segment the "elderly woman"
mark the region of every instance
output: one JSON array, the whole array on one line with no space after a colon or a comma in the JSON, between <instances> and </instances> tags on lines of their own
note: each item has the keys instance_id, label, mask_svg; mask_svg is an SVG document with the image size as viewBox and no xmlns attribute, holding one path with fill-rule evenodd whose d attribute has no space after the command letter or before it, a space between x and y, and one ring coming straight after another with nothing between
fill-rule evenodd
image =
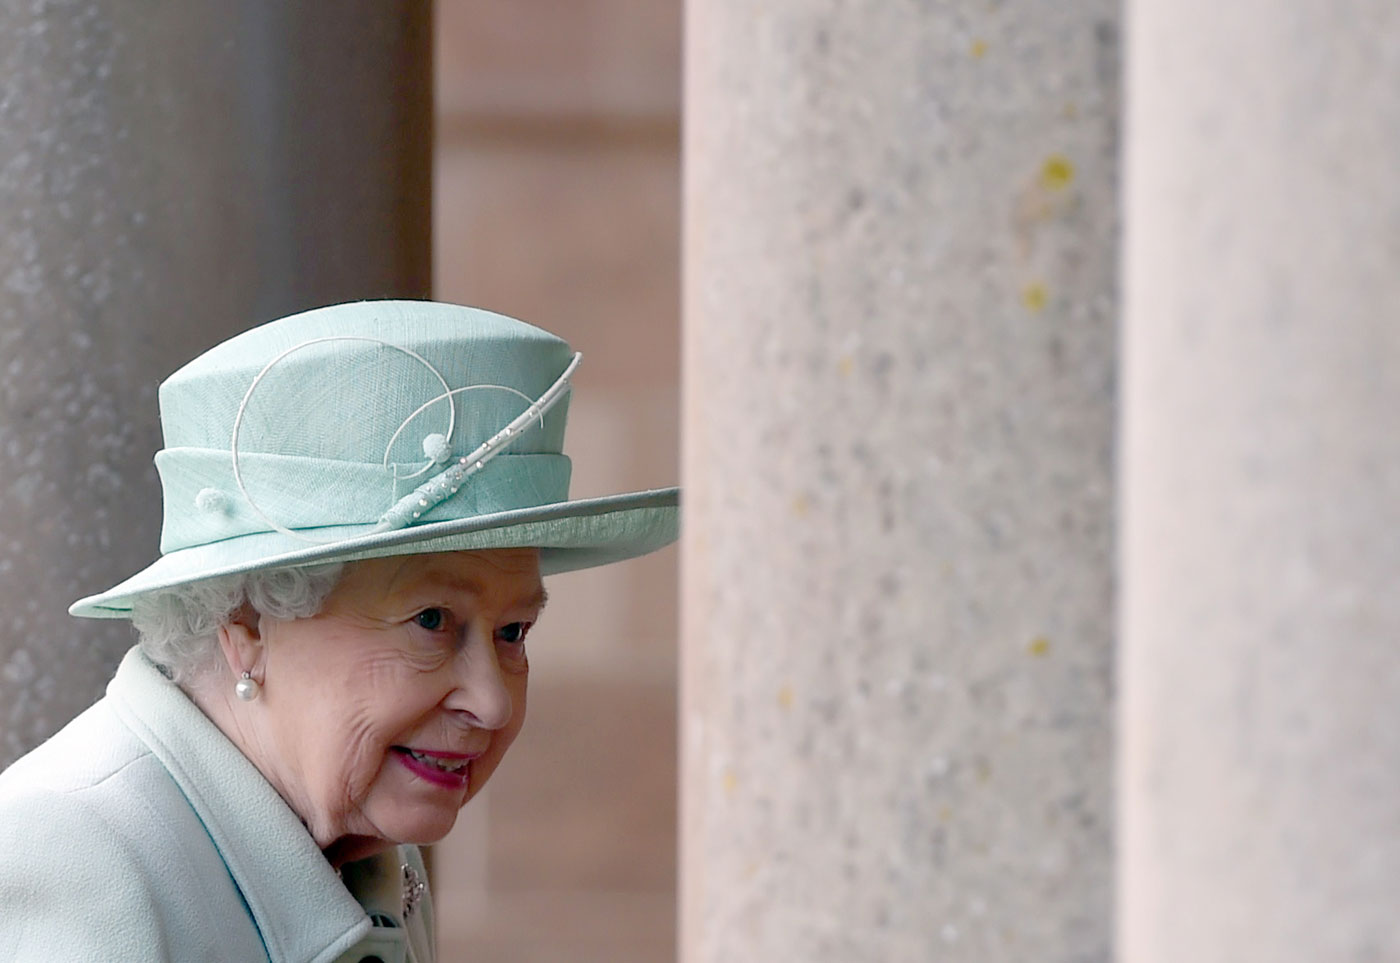
<instances>
[{"instance_id":1,"label":"elderly woman","mask_svg":"<svg viewBox=\"0 0 1400 963\"><path fill-rule=\"evenodd\" d=\"M160 560L114 588L73 605L75 616L133 619L141 643L125 656L104 698L0 777L0 957L23 960L427 961L433 959L432 910L417 846L441 839L499 764L524 722L527 636L545 604L541 576L637 556L673 540L678 517L675 489L568 501L569 460L561 453L569 380L579 360L563 341L529 325L480 310L422 302L366 302L316 310L258 327L214 348L167 379L159 394L166 447L155 457L165 497Z\"/></svg>"}]
</instances>

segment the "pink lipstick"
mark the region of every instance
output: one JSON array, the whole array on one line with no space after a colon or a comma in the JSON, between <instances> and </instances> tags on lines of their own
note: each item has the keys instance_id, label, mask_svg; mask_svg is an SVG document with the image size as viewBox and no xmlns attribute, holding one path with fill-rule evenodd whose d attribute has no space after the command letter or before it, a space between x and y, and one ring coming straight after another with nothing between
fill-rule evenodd
<instances>
[{"instance_id":1,"label":"pink lipstick","mask_svg":"<svg viewBox=\"0 0 1400 963\"><path fill-rule=\"evenodd\" d=\"M410 749L396 746L394 750L396 758L411 772L434 785L450 789L461 789L467 785L470 773L470 762L481 754L469 754Z\"/></svg>"}]
</instances>

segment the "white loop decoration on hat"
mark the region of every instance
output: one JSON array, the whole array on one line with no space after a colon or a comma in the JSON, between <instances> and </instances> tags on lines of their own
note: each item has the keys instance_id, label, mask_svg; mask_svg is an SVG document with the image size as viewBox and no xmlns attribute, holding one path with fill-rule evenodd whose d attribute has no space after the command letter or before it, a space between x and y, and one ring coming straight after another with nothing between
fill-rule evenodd
<instances>
[{"instance_id":1,"label":"white loop decoration on hat","mask_svg":"<svg viewBox=\"0 0 1400 963\"><path fill-rule=\"evenodd\" d=\"M394 487L391 497L397 497L397 483L421 476L436 466L444 465L452 457L451 438L451 426L447 437L436 433L426 436L423 442L423 449L429 460L424 466L411 474L398 475L398 464L390 465L389 455L400 436L411 422L429 407L454 395L474 390L489 389L505 391L514 394L529 404L531 400L527 394L506 386L490 384L481 384L452 389L424 403L406 418L390 438L381 463L384 467L392 469L394 480ZM434 453L429 453L430 442ZM455 404L451 408L455 416Z\"/></svg>"},{"instance_id":2,"label":"white loop decoration on hat","mask_svg":"<svg viewBox=\"0 0 1400 963\"><path fill-rule=\"evenodd\" d=\"M462 483L512 443L531 421L542 418L568 391L572 376L582 359L581 353L575 353L570 363L552 385L519 416L468 455L462 456L455 464L400 500L382 517L371 533L386 532L406 527L458 491ZM475 388L496 386L470 386L448 392L449 395Z\"/></svg>"},{"instance_id":3,"label":"white loop decoration on hat","mask_svg":"<svg viewBox=\"0 0 1400 963\"><path fill-rule=\"evenodd\" d=\"M252 511L275 531L302 542L319 545L332 543L338 539L318 539L309 537L280 524L267 515L256 503L248 491L241 474L238 454L238 440L243 418L254 391L272 368L293 353L315 344L343 341L366 342L395 350L416 360L429 370L440 383L445 395L451 395L451 390L445 379L433 365L413 350L376 338L354 335L333 335L308 340L288 348L266 364L253 379L239 404L235 417L230 440L230 451L232 472L235 483ZM455 406L449 405L450 413L448 432L449 438L455 427Z\"/></svg>"},{"instance_id":4,"label":"white loop decoration on hat","mask_svg":"<svg viewBox=\"0 0 1400 963\"><path fill-rule=\"evenodd\" d=\"M397 465L393 466L394 483L421 475L439 464L436 456L444 449L451 455L451 436L455 429L456 411L451 397L471 390L494 389L508 391L529 402L529 396L513 388L497 385L472 385L452 389L439 371L422 356L408 348L367 336L339 335L311 339L287 349L267 363L252 380L237 409L230 439L230 452L232 473L238 489L253 512L274 530L296 540L315 545L331 545L340 539L315 539L282 525L271 518L253 500L242 477L239 461L238 441L244 414L254 391L272 368L294 352L315 344L339 341L367 342L398 351L416 360L433 373L443 388L443 393L421 405L401 423L386 446L383 465L389 467L388 458L394 444L410 422L429 407L448 399L450 415L447 434L439 442L430 436L424 440L425 454L431 438L435 450L424 467L410 475L398 476ZM392 505L370 532L377 533L403 528L458 491L462 483L513 442L520 432L537 418L543 426L543 417L567 392L573 374L582 360L581 352L575 354L563 372L545 392L507 425L471 453Z\"/></svg>"}]
</instances>

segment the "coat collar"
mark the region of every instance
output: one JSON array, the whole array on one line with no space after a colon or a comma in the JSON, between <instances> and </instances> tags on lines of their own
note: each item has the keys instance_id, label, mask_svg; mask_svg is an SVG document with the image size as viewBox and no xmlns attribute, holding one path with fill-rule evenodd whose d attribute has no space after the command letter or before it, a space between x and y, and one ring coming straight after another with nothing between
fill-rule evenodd
<instances>
[{"instance_id":1,"label":"coat collar","mask_svg":"<svg viewBox=\"0 0 1400 963\"><path fill-rule=\"evenodd\" d=\"M240 892L273 963L323 963L334 959L369 932L370 922L361 906L343 885L298 817L255 767L192 702L135 647L127 653L106 692L117 713L165 766L203 823Z\"/></svg>"}]
</instances>

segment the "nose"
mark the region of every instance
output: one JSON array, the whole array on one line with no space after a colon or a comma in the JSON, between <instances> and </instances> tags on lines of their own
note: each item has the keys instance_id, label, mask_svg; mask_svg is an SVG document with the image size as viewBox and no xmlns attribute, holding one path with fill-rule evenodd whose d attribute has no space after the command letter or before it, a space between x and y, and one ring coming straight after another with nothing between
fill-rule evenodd
<instances>
[{"instance_id":1,"label":"nose","mask_svg":"<svg viewBox=\"0 0 1400 963\"><path fill-rule=\"evenodd\" d=\"M505 727L513 715L513 701L504 679L489 628L484 633L474 626L470 631L468 641L455 659L455 686L444 704L466 724L475 727L493 730Z\"/></svg>"}]
</instances>

